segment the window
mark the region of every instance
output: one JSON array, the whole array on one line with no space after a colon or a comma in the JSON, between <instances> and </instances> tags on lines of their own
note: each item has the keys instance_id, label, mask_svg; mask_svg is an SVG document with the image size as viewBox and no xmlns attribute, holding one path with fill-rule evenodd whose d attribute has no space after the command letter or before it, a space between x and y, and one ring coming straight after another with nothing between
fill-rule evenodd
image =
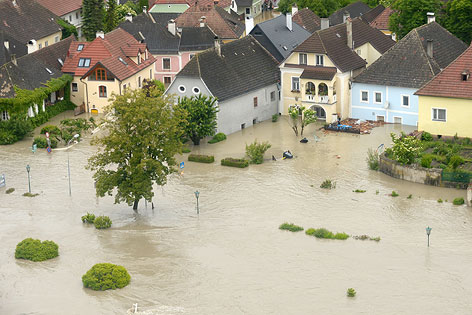
<instances>
[{"instance_id":1,"label":"window","mask_svg":"<svg viewBox=\"0 0 472 315\"><path fill-rule=\"evenodd\" d=\"M78 92L78 84L76 83L72 83L72 92Z\"/></svg>"},{"instance_id":2,"label":"window","mask_svg":"<svg viewBox=\"0 0 472 315\"><path fill-rule=\"evenodd\" d=\"M170 70L171 66L171 62L170 58L163 58L163 69L168 70Z\"/></svg>"},{"instance_id":3,"label":"window","mask_svg":"<svg viewBox=\"0 0 472 315\"><path fill-rule=\"evenodd\" d=\"M394 121L394 124L402 124L402 117L398 116L394 116L393 119L394 119L393 123Z\"/></svg>"},{"instance_id":4,"label":"window","mask_svg":"<svg viewBox=\"0 0 472 315\"><path fill-rule=\"evenodd\" d=\"M55 36L55 43L59 42L59 36Z\"/></svg>"},{"instance_id":5,"label":"window","mask_svg":"<svg viewBox=\"0 0 472 315\"><path fill-rule=\"evenodd\" d=\"M99 86L99 97L107 97L107 90L106 86Z\"/></svg>"},{"instance_id":6,"label":"window","mask_svg":"<svg viewBox=\"0 0 472 315\"><path fill-rule=\"evenodd\" d=\"M401 106L405 107L409 107L409 95L401 95Z\"/></svg>"},{"instance_id":7,"label":"window","mask_svg":"<svg viewBox=\"0 0 472 315\"><path fill-rule=\"evenodd\" d=\"M72 20L72 15L67 16L69 17L69 22L73 21Z\"/></svg>"},{"instance_id":8,"label":"window","mask_svg":"<svg viewBox=\"0 0 472 315\"><path fill-rule=\"evenodd\" d=\"M141 87L142 85L141 78L139 75L138 80L138 87Z\"/></svg>"},{"instance_id":9,"label":"window","mask_svg":"<svg viewBox=\"0 0 472 315\"><path fill-rule=\"evenodd\" d=\"M292 91L299 91L300 87L299 82L299 77L292 77Z\"/></svg>"},{"instance_id":10,"label":"window","mask_svg":"<svg viewBox=\"0 0 472 315\"><path fill-rule=\"evenodd\" d=\"M123 91L126 91L127 87L127 86L125 83L123 86Z\"/></svg>"},{"instance_id":11,"label":"window","mask_svg":"<svg viewBox=\"0 0 472 315\"><path fill-rule=\"evenodd\" d=\"M193 93L197 95L200 94L200 89L197 87L193 87L193 90L192 88Z\"/></svg>"},{"instance_id":12,"label":"window","mask_svg":"<svg viewBox=\"0 0 472 315\"><path fill-rule=\"evenodd\" d=\"M7 111L2 111L1 120L9 120L9 115Z\"/></svg>"},{"instance_id":13,"label":"window","mask_svg":"<svg viewBox=\"0 0 472 315\"><path fill-rule=\"evenodd\" d=\"M272 91L270 94L270 100L271 102L275 101L275 91Z\"/></svg>"},{"instance_id":14,"label":"window","mask_svg":"<svg viewBox=\"0 0 472 315\"><path fill-rule=\"evenodd\" d=\"M322 55L316 55L316 65L323 66L324 64L324 56Z\"/></svg>"},{"instance_id":15,"label":"window","mask_svg":"<svg viewBox=\"0 0 472 315\"><path fill-rule=\"evenodd\" d=\"M357 49L356 52L360 57L361 54L361 49Z\"/></svg>"},{"instance_id":16,"label":"window","mask_svg":"<svg viewBox=\"0 0 472 315\"><path fill-rule=\"evenodd\" d=\"M97 68L91 76L92 80L98 80L103 81L107 80L107 77L106 70L102 68Z\"/></svg>"},{"instance_id":17,"label":"window","mask_svg":"<svg viewBox=\"0 0 472 315\"><path fill-rule=\"evenodd\" d=\"M90 63L91 59L89 58L80 58L79 60L78 67L89 67L90 65Z\"/></svg>"},{"instance_id":18,"label":"window","mask_svg":"<svg viewBox=\"0 0 472 315\"><path fill-rule=\"evenodd\" d=\"M189 56L189 60L193 58L195 55L196 54L190 54Z\"/></svg>"},{"instance_id":19,"label":"window","mask_svg":"<svg viewBox=\"0 0 472 315\"><path fill-rule=\"evenodd\" d=\"M382 93L380 92L374 92L374 102L378 104L381 104L382 102Z\"/></svg>"},{"instance_id":20,"label":"window","mask_svg":"<svg viewBox=\"0 0 472 315\"><path fill-rule=\"evenodd\" d=\"M258 105L258 98L256 97L253 98L254 107L257 107Z\"/></svg>"},{"instance_id":21,"label":"window","mask_svg":"<svg viewBox=\"0 0 472 315\"><path fill-rule=\"evenodd\" d=\"M257 118L254 118L252 123L253 123L254 126L257 122Z\"/></svg>"},{"instance_id":22,"label":"window","mask_svg":"<svg viewBox=\"0 0 472 315\"><path fill-rule=\"evenodd\" d=\"M250 8L246 8L246 14L250 14ZM243 129L243 128L242 127L242 129Z\"/></svg>"},{"instance_id":23,"label":"window","mask_svg":"<svg viewBox=\"0 0 472 315\"><path fill-rule=\"evenodd\" d=\"M150 78L152 81L152 69L150 69Z\"/></svg>"},{"instance_id":24,"label":"window","mask_svg":"<svg viewBox=\"0 0 472 315\"><path fill-rule=\"evenodd\" d=\"M432 108L432 120L435 121L446 121L446 109Z\"/></svg>"},{"instance_id":25,"label":"window","mask_svg":"<svg viewBox=\"0 0 472 315\"><path fill-rule=\"evenodd\" d=\"M245 129L245 123L244 123L242 124L241 125L241 129Z\"/></svg>"},{"instance_id":26,"label":"window","mask_svg":"<svg viewBox=\"0 0 472 315\"><path fill-rule=\"evenodd\" d=\"M180 85L178 88L178 89L180 93L184 93L186 90L185 86L184 85Z\"/></svg>"},{"instance_id":27,"label":"window","mask_svg":"<svg viewBox=\"0 0 472 315\"><path fill-rule=\"evenodd\" d=\"M48 41L45 41L45 42L44 46L47 47L48 47Z\"/></svg>"},{"instance_id":28,"label":"window","mask_svg":"<svg viewBox=\"0 0 472 315\"><path fill-rule=\"evenodd\" d=\"M376 118L377 122L378 121L384 122L385 121L385 117L382 115L377 115Z\"/></svg>"},{"instance_id":29,"label":"window","mask_svg":"<svg viewBox=\"0 0 472 315\"><path fill-rule=\"evenodd\" d=\"M361 91L361 102L365 102L365 103L369 102L368 95L368 91Z\"/></svg>"},{"instance_id":30,"label":"window","mask_svg":"<svg viewBox=\"0 0 472 315\"><path fill-rule=\"evenodd\" d=\"M141 55L142 54L138 53L137 60L138 64L142 63L141 62Z\"/></svg>"},{"instance_id":31,"label":"window","mask_svg":"<svg viewBox=\"0 0 472 315\"><path fill-rule=\"evenodd\" d=\"M164 85L166 89L171 83L171 77L166 77L165 75L164 80Z\"/></svg>"},{"instance_id":32,"label":"window","mask_svg":"<svg viewBox=\"0 0 472 315\"><path fill-rule=\"evenodd\" d=\"M299 64L302 65L306 65L307 63L307 54L301 53L299 53Z\"/></svg>"},{"instance_id":33,"label":"window","mask_svg":"<svg viewBox=\"0 0 472 315\"><path fill-rule=\"evenodd\" d=\"M83 44L79 44L77 47L77 51L82 51L84 47L84 45Z\"/></svg>"},{"instance_id":34,"label":"window","mask_svg":"<svg viewBox=\"0 0 472 315\"><path fill-rule=\"evenodd\" d=\"M38 47L38 49L41 49L42 48L42 44L39 44Z\"/></svg>"},{"instance_id":35,"label":"window","mask_svg":"<svg viewBox=\"0 0 472 315\"><path fill-rule=\"evenodd\" d=\"M79 14L80 13L76 12L76 19L79 19Z\"/></svg>"}]
</instances>

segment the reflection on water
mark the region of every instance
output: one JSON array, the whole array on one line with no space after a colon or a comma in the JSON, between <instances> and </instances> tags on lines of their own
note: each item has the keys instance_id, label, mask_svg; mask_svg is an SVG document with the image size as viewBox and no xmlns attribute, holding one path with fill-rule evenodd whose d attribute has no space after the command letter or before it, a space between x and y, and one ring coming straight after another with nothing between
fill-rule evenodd
<instances>
[{"instance_id":1,"label":"reflection on water","mask_svg":"<svg viewBox=\"0 0 472 315\"><path fill-rule=\"evenodd\" d=\"M352 314L469 314L472 309L472 275L468 270L472 260L470 243L472 218L470 208L450 204L453 198L465 195L465 191L432 187L400 181L367 169L365 159L367 148L390 143L389 133L397 130L391 125L374 129L371 135L326 134L311 125L306 132L309 143L301 145L284 118L276 123L265 122L231 135L221 143L192 148L195 153L214 154L217 161L225 157L243 157L246 144L256 139L271 142L272 148L265 154L268 159L272 154L279 159L241 169L187 162L185 156L178 159L186 161L184 176L172 176L167 187L155 188L154 209L141 203L138 215L125 205L113 205L113 198L96 199L90 171L83 169L87 159L95 150L86 140L70 149L72 196L68 197L67 152L55 152L49 155L42 149L33 155L29 148L31 138L10 146L0 146L0 173L6 173L8 186L17 190L9 196L0 188L1 241L0 254L0 314L126 314L134 303L149 314L299 314L303 313ZM102 292L89 291L82 287L81 277L94 263L109 262L125 266L133 278L130 285L121 290ZM14 260L14 249L17 243L27 237L55 240L60 246L60 257L51 261L35 263ZM349 240L345 241L320 240L301 234L277 230L284 220L306 227L321 227L354 235L366 234L383 238L380 242ZM100 231L82 224L79 217L88 211L110 216L114 224L110 230ZM21 196L28 188L26 164L30 164L32 191L41 194L33 199ZM337 182L336 190L324 191L318 187L327 177ZM194 190L200 190L200 216L195 211ZM282 152L288 149L296 156L291 160L280 160ZM346 289L354 287L358 293L355 299L346 299ZM427 248L425 228L432 226L431 247ZM393 189L401 195L396 198L388 197ZM365 189L367 193L355 194L354 189ZM319 142L312 141L314 132L320 138ZM437 204L438 197L450 202Z\"/></svg>"}]
</instances>

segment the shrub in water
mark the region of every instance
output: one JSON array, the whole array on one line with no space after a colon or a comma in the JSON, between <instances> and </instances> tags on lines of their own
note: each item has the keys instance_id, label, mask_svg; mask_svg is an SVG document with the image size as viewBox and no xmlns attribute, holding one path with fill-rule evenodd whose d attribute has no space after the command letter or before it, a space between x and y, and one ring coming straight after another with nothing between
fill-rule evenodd
<instances>
[{"instance_id":1,"label":"shrub in water","mask_svg":"<svg viewBox=\"0 0 472 315\"><path fill-rule=\"evenodd\" d=\"M350 297L355 297L356 293L355 289L351 288L348 288L347 292L347 296Z\"/></svg>"},{"instance_id":2,"label":"shrub in water","mask_svg":"<svg viewBox=\"0 0 472 315\"><path fill-rule=\"evenodd\" d=\"M61 134L61 130L55 125L47 125L43 127L40 132L41 134L45 134L47 132L51 135L55 135L60 136Z\"/></svg>"},{"instance_id":3,"label":"shrub in water","mask_svg":"<svg viewBox=\"0 0 472 315\"><path fill-rule=\"evenodd\" d=\"M272 122L277 122L279 117L279 115L277 114L273 114L272 117Z\"/></svg>"},{"instance_id":4,"label":"shrub in water","mask_svg":"<svg viewBox=\"0 0 472 315\"><path fill-rule=\"evenodd\" d=\"M227 139L225 138L227 138L225 134L220 132L219 134L218 132L215 136L214 135L212 139L207 142L211 144L212 144L222 141Z\"/></svg>"},{"instance_id":5,"label":"shrub in water","mask_svg":"<svg viewBox=\"0 0 472 315\"><path fill-rule=\"evenodd\" d=\"M33 193L27 192L23 194L23 196L28 197L35 197L39 195L38 193Z\"/></svg>"},{"instance_id":6,"label":"shrub in water","mask_svg":"<svg viewBox=\"0 0 472 315\"><path fill-rule=\"evenodd\" d=\"M329 189L336 188L336 183L333 181L329 179L324 180L320 186L320 188Z\"/></svg>"},{"instance_id":7,"label":"shrub in water","mask_svg":"<svg viewBox=\"0 0 472 315\"><path fill-rule=\"evenodd\" d=\"M121 266L108 263L100 263L95 265L82 276L82 280L84 287L102 291L106 290L111 289L123 288L129 284L131 278L129 274L125 268Z\"/></svg>"},{"instance_id":8,"label":"shrub in water","mask_svg":"<svg viewBox=\"0 0 472 315\"><path fill-rule=\"evenodd\" d=\"M204 163L213 163L214 161L214 156L206 155L190 154L188 157L188 161Z\"/></svg>"},{"instance_id":9,"label":"shrub in water","mask_svg":"<svg viewBox=\"0 0 472 315\"><path fill-rule=\"evenodd\" d=\"M96 217L93 223L97 229L106 229L111 227L112 223L111 219L107 216L99 216L97 217Z\"/></svg>"},{"instance_id":10,"label":"shrub in water","mask_svg":"<svg viewBox=\"0 0 472 315\"><path fill-rule=\"evenodd\" d=\"M14 188L10 188L6 190L6 194L9 194L14 192L16 190Z\"/></svg>"},{"instance_id":11,"label":"shrub in water","mask_svg":"<svg viewBox=\"0 0 472 315\"><path fill-rule=\"evenodd\" d=\"M357 190L353 190L353 192L360 193L364 193L367 191L365 190L355 189Z\"/></svg>"},{"instance_id":12,"label":"shrub in water","mask_svg":"<svg viewBox=\"0 0 472 315\"><path fill-rule=\"evenodd\" d=\"M315 228L311 228L305 231L306 235L314 236L318 238L331 239L345 240L350 237L349 236L348 234L344 233L338 233L334 234L334 233L324 228L314 229Z\"/></svg>"},{"instance_id":13,"label":"shrub in water","mask_svg":"<svg viewBox=\"0 0 472 315\"><path fill-rule=\"evenodd\" d=\"M379 156L377 150L375 150L371 148L369 148L367 153L367 157L366 160L368 165L371 170L378 170L379 166Z\"/></svg>"},{"instance_id":14,"label":"shrub in water","mask_svg":"<svg viewBox=\"0 0 472 315\"><path fill-rule=\"evenodd\" d=\"M43 261L49 259L54 258L58 256L58 245L52 241L47 240L42 242L37 239L28 238L17 244L15 252L15 258L20 259L25 259L37 262L38 261Z\"/></svg>"},{"instance_id":15,"label":"shrub in water","mask_svg":"<svg viewBox=\"0 0 472 315\"><path fill-rule=\"evenodd\" d=\"M226 158L225 158L221 160L221 165L226 166L242 168L248 167L249 165L249 161L245 159Z\"/></svg>"},{"instance_id":16,"label":"shrub in water","mask_svg":"<svg viewBox=\"0 0 472 315\"><path fill-rule=\"evenodd\" d=\"M191 151L189 148L185 147L183 148L182 149L182 153L190 153Z\"/></svg>"},{"instance_id":17,"label":"shrub in water","mask_svg":"<svg viewBox=\"0 0 472 315\"><path fill-rule=\"evenodd\" d=\"M296 232L304 230L304 228L293 224L293 223L284 223L279 226L279 229L283 230L287 230L292 232Z\"/></svg>"},{"instance_id":18,"label":"shrub in water","mask_svg":"<svg viewBox=\"0 0 472 315\"><path fill-rule=\"evenodd\" d=\"M88 222L86 223L94 223L95 217L95 215L87 212L87 214L81 217L82 222L84 223Z\"/></svg>"},{"instance_id":19,"label":"shrub in water","mask_svg":"<svg viewBox=\"0 0 472 315\"><path fill-rule=\"evenodd\" d=\"M408 199L412 199L412 194L411 194L406 198Z\"/></svg>"},{"instance_id":20,"label":"shrub in water","mask_svg":"<svg viewBox=\"0 0 472 315\"><path fill-rule=\"evenodd\" d=\"M465 203L464 198L460 197L461 198L456 198L453 200L453 204L456 205L461 205Z\"/></svg>"},{"instance_id":21,"label":"shrub in water","mask_svg":"<svg viewBox=\"0 0 472 315\"><path fill-rule=\"evenodd\" d=\"M249 157L250 163L255 164L262 164L263 162L264 153L268 150L271 146L268 141L259 143L256 139L252 144L248 145L246 145L246 155Z\"/></svg>"},{"instance_id":22,"label":"shrub in water","mask_svg":"<svg viewBox=\"0 0 472 315\"><path fill-rule=\"evenodd\" d=\"M48 144L47 143L47 139L44 137L35 137L33 143L34 144L36 144L38 148L47 148ZM51 148L56 148L57 146L57 140L53 138L50 138L51 144Z\"/></svg>"},{"instance_id":23,"label":"shrub in water","mask_svg":"<svg viewBox=\"0 0 472 315\"><path fill-rule=\"evenodd\" d=\"M440 197L437 201L438 203L442 203L443 201Z\"/></svg>"},{"instance_id":24,"label":"shrub in water","mask_svg":"<svg viewBox=\"0 0 472 315\"><path fill-rule=\"evenodd\" d=\"M345 240L349 238L349 235L343 232L341 233L337 233L334 235L334 239L343 240Z\"/></svg>"},{"instance_id":25,"label":"shrub in water","mask_svg":"<svg viewBox=\"0 0 472 315\"><path fill-rule=\"evenodd\" d=\"M392 191L391 195L392 197L396 197L400 195L394 191Z\"/></svg>"}]
</instances>

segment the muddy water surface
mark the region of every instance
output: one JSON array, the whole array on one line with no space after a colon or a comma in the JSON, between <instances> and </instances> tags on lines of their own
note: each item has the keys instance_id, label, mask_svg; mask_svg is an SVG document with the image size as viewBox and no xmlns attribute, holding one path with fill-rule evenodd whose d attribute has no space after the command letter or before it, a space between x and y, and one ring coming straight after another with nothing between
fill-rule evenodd
<instances>
[{"instance_id":1,"label":"muddy water surface","mask_svg":"<svg viewBox=\"0 0 472 315\"><path fill-rule=\"evenodd\" d=\"M400 181L367 169L365 159L367 149L389 141L389 132L401 130L392 125L374 129L371 135L327 134L317 131L320 142L313 141L314 125L307 129L308 144L300 144L285 120L276 123L266 122L229 136L226 141L211 145L204 144L192 151L214 155L217 161L227 156L243 157L245 144L257 139L270 141L272 147L266 155L279 157L286 148L296 155L294 159L271 161L241 169L187 162L185 156L178 159L185 161L184 175L171 177L167 186L155 189L154 209L142 202L137 215L125 204L115 205L112 197L96 199L91 173L83 168L87 159L95 150L86 139L68 151L56 151L49 155L43 149L33 155L29 148L30 138L11 146L0 146L0 173L6 173L8 186L17 190L9 196L0 188L0 314L126 314L133 303L153 314L470 314L472 310L472 252L470 244L472 237L472 216L470 207L451 205L451 199L466 195L464 190L438 188ZM125 266L133 278L129 286L121 290L97 292L82 288L81 277L94 263L109 262ZM27 237L55 240L60 246L60 257L42 263L14 260L15 244ZM319 240L301 233L293 233L277 230L285 220L306 227L321 227L354 235L366 234L383 238L380 242L349 239L345 241ZM114 222L111 229L102 232L81 223L80 217L87 211L110 216ZM41 194L34 198L22 197L28 188L26 164L30 164L32 192ZM338 187L330 191L319 189L320 182L328 178L335 180ZM67 163L69 153L72 181L72 197L68 193ZM196 214L194 193L200 190L200 216ZM427 248L425 228L432 226L431 247ZM358 293L354 299L346 298L346 289L354 287ZM388 196L393 189L401 195L395 198ZM365 189L366 193L353 193L354 189ZM450 201L439 204L437 198Z\"/></svg>"}]
</instances>

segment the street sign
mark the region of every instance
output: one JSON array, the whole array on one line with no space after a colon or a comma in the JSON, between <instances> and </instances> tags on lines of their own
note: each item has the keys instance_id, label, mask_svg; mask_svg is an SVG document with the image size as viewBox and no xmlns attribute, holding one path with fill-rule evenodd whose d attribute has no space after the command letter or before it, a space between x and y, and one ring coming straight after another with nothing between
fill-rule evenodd
<instances>
[{"instance_id":1,"label":"street sign","mask_svg":"<svg viewBox=\"0 0 472 315\"><path fill-rule=\"evenodd\" d=\"M49 139L49 132L47 132L45 134L47 139L48 137Z\"/></svg>"},{"instance_id":2,"label":"street sign","mask_svg":"<svg viewBox=\"0 0 472 315\"><path fill-rule=\"evenodd\" d=\"M47 148L47 152L50 153L52 152L51 148L49 145Z\"/></svg>"},{"instance_id":3,"label":"street sign","mask_svg":"<svg viewBox=\"0 0 472 315\"><path fill-rule=\"evenodd\" d=\"M0 187L4 187L6 185L6 181L5 176L3 173L1 176L0 174Z\"/></svg>"},{"instance_id":4,"label":"street sign","mask_svg":"<svg viewBox=\"0 0 472 315\"><path fill-rule=\"evenodd\" d=\"M183 169L184 167L184 162L181 162L180 165L180 169Z\"/></svg>"}]
</instances>

